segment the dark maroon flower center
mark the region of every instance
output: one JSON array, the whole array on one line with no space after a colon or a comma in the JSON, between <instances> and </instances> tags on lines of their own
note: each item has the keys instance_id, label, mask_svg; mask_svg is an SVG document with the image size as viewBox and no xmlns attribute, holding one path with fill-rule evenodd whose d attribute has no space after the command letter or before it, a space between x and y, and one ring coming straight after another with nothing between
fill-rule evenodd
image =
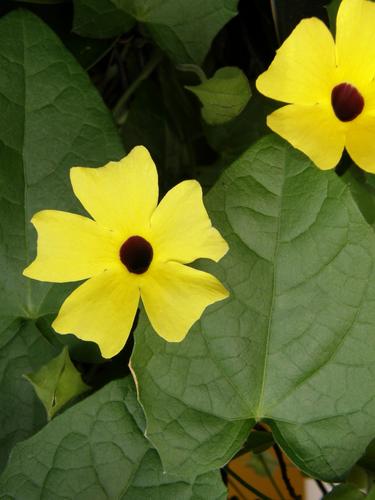
<instances>
[{"instance_id":1,"label":"dark maroon flower center","mask_svg":"<svg viewBox=\"0 0 375 500\"><path fill-rule=\"evenodd\" d=\"M150 266L153 256L153 249L150 243L141 236L132 236L123 243L120 249L120 257L121 261L131 273L140 274L144 273Z\"/></svg>"},{"instance_id":2,"label":"dark maroon flower center","mask_svg":"<svg viewBox=\"0 0 375 500\"><path fill-rule=\"evenodd\" d=\"M340 120L344 122L350 121L357 117L362 112L364 105L364 100L362 96L359 92L356 87L348 83L341 83L333 88L331 95L331 103L336 116Z\"/></svg>"}]
</instances>

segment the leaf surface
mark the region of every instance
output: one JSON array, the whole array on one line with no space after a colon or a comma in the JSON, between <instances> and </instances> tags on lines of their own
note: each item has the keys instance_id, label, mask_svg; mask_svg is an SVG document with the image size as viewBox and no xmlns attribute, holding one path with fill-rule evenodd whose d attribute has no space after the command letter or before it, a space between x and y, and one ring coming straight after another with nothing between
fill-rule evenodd
<instances>
[{"instance_id":1,"label":"leaf surface","mask_svg":"<svg viewBox=\"0 0 375 500\"><path fill-rule=\"evenodd\" d=\"M222 482L219 471L210 472L188 480L164 473L157 453L144 436L144 416L136 398L136 393L131 377L112 382L52 421L41 432L24 442L16 445L8 465L0 479L0 497L9 499L24 498L35 500L50 496L56 499L76 498L101 500L112 498L123 500L163 499L168 500L225 500L226 490Z\"/></svg>"},{"instance_id":2,"label":"leaf surface","mask_svg":"<svg viewBox=\"0 0 375 500\"><path fill-rule=\"evenodd\" d=\"M26 374L25 377L33 386L38 396L42 402L46 410L48 419L49 420L66 404L72 399L89 390L91 388L83 382L80 373L75 367L70 359L68 348L64 347L60 354L41 367L38 371Z\"/></svg>"},{"instance_id":3,"label":"leaf surface","mask_svg":"<svg viewBox=\"0 0 375 500\"><path fill-rule=\"evenodd\" d=\"M233 67L225 67L220 69L209 79L196 86L185 86L199 98L202 104L202 115L205 121L211 125L216 125L225 123L233 119L241 113L247 104L251 96L251 92L247 78L239 68Z\"/></svg>"},{"instance_id":4,"label":"leaf surface","mask_svg":"<svg viewBox=\"0 0 375 500\"><path fill-rule=\"evenodd\" d=\"M132 361L148 423L148 436L157 446L167 470L173 471L183 463L203 471L209 469L227 445L226 461L230 458L236 440L228 431L226 444L211 437L212 427L199 425L211 417L217 425L238 427L264 420L271 426L276 439L294 462L308 474L327 480L337 479L357 461L375 434L375 401L373 387L375 372L375 234L359 210L347 186L332 171L320 172L306 157L275 136L268 136L253 146L228 168L205 200L214 225L229 243L230 250L219 264L202 263L201 267L217 276L231 292L230 298L209 308L181 344L168 344L158 337L144 318L135 334L136 346ZM169 450L178 442L179 460ZM181 434L185 443L183 450Z\"/></svg>"},{"instance_id":5,"label":"leaf surface","mask_svg":"<svg viewBox=\"0 0 375 500\"><path fill-rule=\"evenodd\" d=\"M27 11L15 11L0 20L0 272L0 373L1 395L0 418L4 425L0 425L1 461L5 461L10 447L19 439L23 439L40 427L45 420L38 401L31 386L21 378L24 373L35 370L57 353L42 335L36 325L42 316L55 313L71 287L37 282L23 277L21 272L35 256L36 236L29 219L40 209L56 209L72 211L82 211L74 197L69 180L69 168L74 165L96 166L121 157L122 147L109 114L85 73L56 36L43 22Z\"/></svg>"},{"instance_id":6,"label":"leaf surface","mask_svg":"<svg viewBox=\"0 0 375 500\"><path fill-rule=\"evenodd\" d=\"M85 37L102 38L109 38L117 36L130 30L135 23L135 20L118 7L110 0L74 0L74 10L73 31Z\"/></svg>"},{"instance_id":7,"label":"leaf surface","mask_svg":"<svg viewBox=\"0 0 375 500\"><path fill-rule=\"evenodd\" d=\"M209 49L213 39L218 32L230 19L236 15L237 0L191 0L187 2L183 0L112 0L118 7L135 18L138 22L145 23L155 41L171 58L176 63L194 63L201 65Z\"/></svg>"}]
</instances>

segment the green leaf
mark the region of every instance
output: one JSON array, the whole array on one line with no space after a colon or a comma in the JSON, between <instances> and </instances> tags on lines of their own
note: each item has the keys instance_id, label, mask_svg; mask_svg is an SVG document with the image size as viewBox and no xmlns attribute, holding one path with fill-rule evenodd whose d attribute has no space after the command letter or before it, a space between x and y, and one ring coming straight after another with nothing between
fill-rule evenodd
<instances>
[{"instance_id":1,"label":"green leaf","mask_svg":"<svg viewBox=\"0 0 375 500\"><path fill-rule=\"evenodd\" d=\"M171 58L175 63L194 63L201 65L210 47L212 40L218 32L236 13L237 0L191 0L187 2L183 0L144 0L112 0L114 4L140 22L146 25L155 41Z\"/></svg>"},{"instance_id":2,"label":"green leaf","mask_svg":"<svg viewBox=\"0 0 375 500\"><path fill-rule=\"evenodd\" d=\"M41 367L38 371L25 375L25 377L33 386L39 398L42 402L46 410L48 419L49 420L69 401L90 389L91 388L82 381L80 372L78 371L70 360L68 348L66 346L58 356L52 359L46 364Z\"/></svg>"},{"instance_id":3,"label":"green leaf","mask_svg":"<svg viewBox=\"0 0 375 500\"><path fill-rule=\"evenodd\" d=\"M204 129L208 142L213 149L225 157L226 161L226 165L248 149L251 144L269 132L266 123L266 117L279 106L276 102L266 98L257 92L256 88L252 87L252 96L242 113L231 121L224 124L214 126L212 125L206 125Z\"/></svg>"},{"instance_id":4,"label":"green leaf","mask_svg":"<svg viewBox=\"0 0 375 500\"><path fill-rule=\"evenodd\" d=\"M350 166L341 177L344 182L349 186L353 197L367 222L374 227L375 224L375 186L370 184L369 182L370 175L365 173L350 161Z\"/></svg>"},{"instance_id":5,"label":"green leaf","mask_svg":"<svg viewBox=\"0 0 375 500\"><path fill-rule=\"evenodd\" d=\"M136 344L132 359L132 366L138 381L140 400L146 412L148 435L159 451L166 470L173 471L182 465L202 471L208 470L220 455L230 459L235 440L227 435L227 451L223 452L223 442L212 435L208 419L214 419L218 427L225 424L251 427L254 420L265 420L271 427L275 439L298 466L309 475L328 480L338 479L359 459L375 432L375 403L373 385L375 374L375 234L358 209L347 186L331 171L321 172L302 154L277 137L269 136L258 142L229 167L205 199L214 225L229 243L230 251L218 264L207 262L198 266L218 276L231 292L230 298L210 307L181 344L168 344L157 336L144 318L135 333ZM178 446L178 457L173 451Z\"/></svg>"},{"instance_id":6,"label":"green leaf","mask_svg":"<svg viewBox=\"0 0 375 500\"><path fill-rule=\"evenodd\" d=\"M218 470L186 480L164 473L157 453L148 440L144 436L144 417L136 398L136 393L131 377L110 383L99 391L55 418L40 432L28 440L17 445L12 454L9 463L0 480L0 492L2 498L23 498L29 500L37 500L44 496L48 497L52 495L54 499L81 498L92 499L147 500L191 500L225 500L226 491Z\"/></svg>"},{"instance_id":7,"label":"green leaf","mask_svg":"<svg viewBox=\"0 0 375 500\"><path fill-rule=\"evenodd\" d=\"M0 277L0 353L1 391L0 420L8 422L0 427L2 460L13 443L32 434L45 420L41 405L27 381L22 379L22 374L37 369L56 353L35 326L39 318L57 312L64 298L71 289L71 285L56 285L37 282L23 277L22 270L34 259L36 248L36 235L29 221L36 211L47 208L83 212L73 194L69 180L69 168L74 165L99 165L122 156L122 148L110 115L83 70L50 29L36 17L27 11L15 11L0 19L0 166ZM40 346L36 354L33 346ZM8 420L14 417L14 423ZM20 392L14 389L19 386Z\"/></svg>"},{"instance_id":8,"label":"green leaf","mask_svg":"<svg viewBox=\"0 0 375 500\"><path fill-rule=\"evenodd\" d=\"M335 500L361 500L365 498L365 495L351 484L339 484L341 485L335 486L329 494L324 496L324 499Z\"/></svg>"},{"instance_id":9,"label":"green leaf","mask_svg":"<svg viewBox=\"0 0 375 500\"><path fill-rule=\"evenodd\" d=\"M46 421L45 413L42 405L36 396L30 385L21 375L26 372L37 369L57 352L40 333L34 322L13 318L0 317L0 471L4 467L10 451L17 442L26 438L41 427Z\"/></svg>"},{"instance_id":10,"label":"green leaf","mask_svg":"<svg viewBox=\"0 0 375 500\"><path fill-rule=\"evenodd\" d=\"M364 454L359 461L359 465L372 472L375 472L375 439L373 439L367 448L365 454Z\"/></svg>"},{"instance_id":11,"label":"green leaf","mask_svg":"<svg viewBox=\"0 0 375 500\"><path fill-rule=\"evenodd\" d=\"M186 88L193 92L200 100L202 104L202 115L205 121L209 124L214 125L226 123L240 114L247 104L251 96L251 92L247 78L239 68L233 67L225 67L217 70L213 77L196 86L186 86Z\"/></svg>"},{"instance_id":12,"label":"green leaf","mask_svg":"<svg viewBox=\"0 0 375 500\"><path fill-rule=\"evenodd\" d=\"M102 38L109 38L117 36L130 30L135 25L135 20L118 7L110 0L73 0L74 10L73 31L85 37Z\"/></svg>"},{"instance_id":13,"label":"green leaf","mask_svg":"<svg viewBox=\"0 0 375 500\"><path fill-rule=\"evenodd\" d=\"M329 4L325 6L326 9L328 14L329 22L329 26L334 36L336 32L336 19L339 7L341 3L341 0L332 0Z\"/></svg>"}]
</instances>

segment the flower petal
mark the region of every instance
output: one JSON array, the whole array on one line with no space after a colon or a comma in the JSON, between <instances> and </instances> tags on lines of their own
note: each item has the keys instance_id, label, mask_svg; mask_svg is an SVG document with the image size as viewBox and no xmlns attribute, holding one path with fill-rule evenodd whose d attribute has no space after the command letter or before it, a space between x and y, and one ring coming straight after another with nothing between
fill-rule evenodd
<instances>
[{"instance_id":1,"label":"flower petal","mask_svg":"<svg viewBox=\"0 0 375 500\"><path fill-rule=\"evenodd\" d=\"M117 354L123 348L129 335L134 319L139 301L139 290L136 279L124 270L120 269L106 271L90 279L77 288L73 293L69 295L63 304L52 326L59 334L68 334L72 333L82 340L97 342L103 357L110 358Z\"/></svg>"},{"instance_id":2,"label":"flower petal","mask_svg":"<svg viewBox=\"0 0 375 500\"><path fill-rule=\"evenodd\" d=\"M319 105L312 106L292 105L288 105L277 110L267 117L267 125L274 131L288 141L296 148L302 151L322 170L334 168L340 160L344 148L345 140L345 125L336 118L331 110Z\"/></svg>"},{"instance_id":3,"label":"flower petal","mask_svg":"<svg viewBox=\"0 0 375 500\"><path fill-rule=\"evenodd\" d=\"M215 277L209 274L175 262L159 263L151 267L147 274L147 278L141 286L141 297L150 321L154 329L161 337L170 342L178 342L184 339L190 328L200 317L207 306L228 297L229 293Z\"/></svg>"},{"instance_id":4,"label":"flower petal","mask_svg":"<svg viewBox=\"0 0 375 500\"><path fill-rule=\"evenodd\" d=\"M333 85L335 66L335 48L332 36L328 29L323 22L315 18L310 18L301 21L277 51L276 55L268 70L259 76L256 82L257 89L263 94L277 100L290 103L307 104L314 104L318 102L329 102Z\"/></svg>"},{"instance_id":5,"label":"flower petal","mask_svg":"<svg viewBox=\"0 0 375 500\"><path fill-rule=\"evenodd\" d=\"M55 282L63 282L76 281L88 278L103 271L118 261L119 243L114 234L90 219L82 216L65 212L52 210L44 210L34 215L31 221L38 232L37 257L23 272L25 276L42 281Z\"/></svg>"},{"instance_id":6,"label":"flower petal","mask_svg":"<svg viewBox=\"0 0 375 500\"><path fill-rule=\"evenodd\" d=\"M103 167L95 168L75 167L71 169L71 180L74 192L82 204L97 222L106 227L123 231L126 235L130 235L137 231L142 232L143 228L149 226L149 221L152 213L156 207L158 200L158 179L156 167L146 148L139 146L133 149L128 155L118 162L110 162Z\"/></svg>"},{"instance_id":7,"label":"flower petal","mask_svg":"<svg viewBox=\"0 0 375 500\"><path fill-rule=\"evenodd\" d=\"M361 87L369 82L373 79L375 72L375 4L366 0L343 0L340 5L337 17L336 38L337 62L339 70L347 82Z\"/></svg>"},{"instance_id":8,"label":"flower petal","mask_svg":"<svg viewBox=\"0 0 375 500\"><path fill-rule=\"evenodd\" d=\"M365 115L361 115L353 122L347 132L346 147L351 157L356 164L364 170L371 173L375 173L375 143L374 139L375 135L375 116Z\"/></svg>"},{"instance_id":9,"label":"flower petal","mask_svg":"<svg viewBox=\"0 0 375 500\"><path fill-rule=\"evenodd\" d=\"M189 180L180 183L169 191L162 200L152 216L151 221L151 237L155 252L155 258L161 261L173 260L184 263L191 262L199 258L208 258L218 262L228 250L228 245L217 230L213 228L203 203L201 186L197 181Z\"/></svg>"}]
</instances>

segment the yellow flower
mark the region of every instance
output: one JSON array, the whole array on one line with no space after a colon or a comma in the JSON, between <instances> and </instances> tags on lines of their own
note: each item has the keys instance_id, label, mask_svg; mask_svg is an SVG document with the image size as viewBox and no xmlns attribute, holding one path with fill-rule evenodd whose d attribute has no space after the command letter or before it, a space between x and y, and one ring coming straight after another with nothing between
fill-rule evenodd
<instances>
[{"instance_id":1,"label":"yellow flower","mask_svg":"<svg viewBox=\"0 0 375 500\"><path fill-rule=\"evenodd\" d=\"M315 18L302 20L278 50L274 60L266 72L260 75L256 83L258 90L267 96L290 104L279 109L268 116L267 122L269 127L311 158L320 169L330 169L338 164L345 146L354 161L363 169L375 173L375 3L365 0L343 0L338 11L336 27L336 44L324 23Z\"/></svg>"},{"instance_id":2,"label":"yellow flower","mask_svg":"<svg viewBox=\"0 0 375 500\"><path fill-rule=\"evenodd\" d=\"M192 179L182 182L169 191L158 205L158 180L156 168L147 150L137 146L120 162L111 162L100 168L73 167L69 173L74 193L94 220L75 214L52 210L44 210L34 215L32 222L38 233L37 257L24 271L24 275L37 280L52 282L68 282L88 279L66 299L52 325L57 332L63 334L74 333L78 338L97 342L104 357L110 358L121 350L127 339L141 298L150 321L156 332L167 341L178 342L184 338L194 322L198 320L207 306L228 296L228 292L216 278L209 274L184 265L200 258L208 258L217 261L229 250L227 244L211 223L203 204L200 184Z\"/></svg>"}]
</instances>

